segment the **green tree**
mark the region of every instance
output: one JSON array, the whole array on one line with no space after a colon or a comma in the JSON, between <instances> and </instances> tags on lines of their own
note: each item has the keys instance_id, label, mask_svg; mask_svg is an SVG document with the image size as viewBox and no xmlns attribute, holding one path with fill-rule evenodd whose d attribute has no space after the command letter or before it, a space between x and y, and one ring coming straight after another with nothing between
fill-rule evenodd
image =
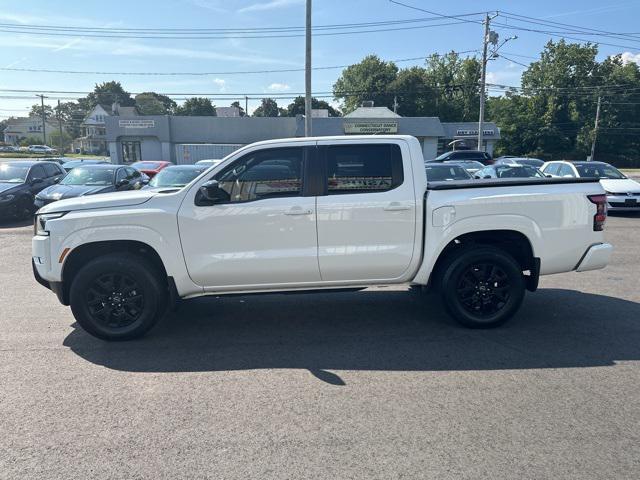
<instances>
[{"instance_id":1,"label":"green tree","mask_svg":"<svg viewBox=\"0 0 640 480\"><path fill-rule=\"evenodd\" d=\"M285 116L294 117L297 115L304 115L305 111L305 98L302 96L297 96L287 107L285 111ZM330 117L339 117L340 113L329 104L328 102L312 97L312 109L327 109Z\"/></svg>"},{"instance_id":2,"label":"green tree","mask_svg":"<svg viewBox=\"0 0 640 480\"><path fill-rule=\"evenodd\" d=\"M254 117L279 117L281 112L275 100L270 98L263 98L259 107L257 107L253 114Z\"/></svg>"},{"instance_id":3,"label":"green tree","mask_svg":"<svg viewBox=\"0 0 640 480\"><path fill-rule=\"evenodd\" d=\"M29 137L25 137L21 138L19 142L20 146L41 145L43 140L41 136L35 137L31 136Z\"/></svg>"},{"instance_id":4,"label":"green tree","mask_svg":"<svg viewBox=\"0 0 640 480\"><path fill-rule=\"evenodd\" d=\"M40 104L33 104L30 111L28 116L35 116L41 118L42 114L42 105ZM48 105L44 105L44 109L45 119L49 119L54 116L54 111L52 107Z\"/></svg>"},{"instance_id":5,"label":"green tree","mask_svg":"<svg viewBox=\"0 0 640 480\"><path fill-rule=\"evenodd\" d=\"M391 84L397 79L398 67L392 62L385 62L375 55L369 55L360 62L345 68L333 87L333 93L335 98L342 101L342 111L348 114L361 105L363 101L373 101L376 106L392 107L394 95L389 92Z\"/></svg>"},{"instance_id":6,"label":"green tree","mask_svg":"<svg viewBox=\"0 0 640 480\"><path fill-rule=\"evenodd\" d=\"M78 99L78 102L82 109L87 112L91 111L97 104L110 105L117 102L122 106L135 106L135 100L131 96L129 92L125 91L120 82L114 81L110 81L99 84L96 84L93 92L89 93L86 97Z\"/></svg>"},{"instance_id":7,"label":"green tree","mask_svg":"<svg viewBox=\"0 0 640 480\"><path fill-rule=\"evenodd\" d=\"M77 102L70 101L68 102L62 102L54 107L54 117L57 121L58 115L59 115L66 129L73 138L78 138L81 134L81 125L88 112L85 112Z\"/></svg>"},{"instance_id":8,"label":"green tree","mask_svg":"<svg viewBox=\"0 0 640 480\"><path fill-rule=\"evenodd\" d=\"M71 144L73 140L72 136L67 132L63 130L61 136L59 131L55 131L51 132L48 136L48 142L52 147L57 148L62 152L70 150Z\"/></svg>"},{"instance_id":9,"label":"green tree","mask_svg":"<svg viewBox=\"0 0 640 480\"><path fill-rule=\"evenodd\" d=\"M135 102L136 106L142 115L169 115L173 113L177 106L176 102L167 96L155 93L156 92L144 92L135 96Z\"/></svg>"},{"instance_id":10,"label":"green tree","mask_svg":"<svg viewBox=\"0 0 640 480\"><path fill-rule=\"evenodd\" d=\"M193 97L185 101L184 104L176 108L176 115L189 116L216 116L215 107L208 98L198 97Z\"/></svg>"},{"instance_id":11,"label":"green tree","mask_svg":"<svg viewBox=\"0 0 640 480\"><path fill-rule=\"evenodd\" d=\"M239 113L240 117L244 117L246 114L246 113L243 107L241 106L239 101L233 101L230 106L233 107L235 107L239 109Z\"/></svg>"}]
</instances>

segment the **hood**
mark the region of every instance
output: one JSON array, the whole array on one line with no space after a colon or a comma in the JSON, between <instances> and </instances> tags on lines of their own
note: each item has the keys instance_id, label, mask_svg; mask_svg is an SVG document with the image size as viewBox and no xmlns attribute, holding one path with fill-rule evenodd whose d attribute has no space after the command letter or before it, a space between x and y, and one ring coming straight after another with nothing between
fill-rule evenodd
<instances>
[{"instance_id":1,"label":"hood","mask_svg":"<svg viewBox=\"0 0 640 480\"><path fill-rule=\"evenodd\" d=\"M85 210L103 208L113 208L138 205L146 202L158 193L151 190L134 190L130 191L106 193L98 195L87 195L69 199L57 201L40 208L39 213L50 213L64 211L70 211Z\"/></svg>"},{"instance_id":2,"label":"hood","mask_svg":"<svg viewBox=\"0 0 640 480\"><path fill-rule=\"evenodd\" d=\"M113 191L113 185L103 186L79 185L54 185L46 188L37 194L37 197L46 200L56 200L79 197L80 196L102 193Z\"/></svg>"},{"instance_id":3,"label":"hood","mask_svg":"<svg viewBox=\"0 0 640 480\"><path fill-rule=\"evenodd\" d=\"M626 179L601 179L600 182L605 191L612 193L640 193L640 183L628 178Z\"/></svg>"},{"instance_id":4,"label":"hood","mask_svg":"<svg viewBox=\"0 0 640 480\"><path fill-rule=\"evenodd\" d=\"M19 188L25 184L19 183L0 183L0 194L10 193L10 189L11 190L15 188Z\"/></svg>"}]
</instances>

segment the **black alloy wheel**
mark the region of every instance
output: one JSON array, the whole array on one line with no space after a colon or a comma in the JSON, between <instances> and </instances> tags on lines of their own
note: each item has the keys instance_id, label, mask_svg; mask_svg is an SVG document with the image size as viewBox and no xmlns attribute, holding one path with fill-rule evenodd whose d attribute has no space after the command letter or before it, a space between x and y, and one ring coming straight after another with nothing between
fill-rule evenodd
<instances>
[{"instance_id":1,"label":"black alloy wheel","mask_svg":"<svg viewBox=\"0 0 640 480\"><path fill-rule=\"evenodd\" d=\"M121 328L129 326L139 319L144 309L144 297L143 290L139 288L138 283L130 276L122 273L112 272L97 277L87 290L86 300L89 312L96 320L109 328Z\"/></svg>"},{"instance_id":2,"label":"black alloy wheel","mask_svg":"<svg viewBox=\"0 0 640 480\"><path fill-rule=\"evenodd\" d=\"M457 295L462 305L470 312L476 315L484 317L489 317L494 315L507 305L509 298L511 285L508 276L500 266L490 263L478 263L470 266L461 274L457 289Z\"/></svg>"}]
</instances>

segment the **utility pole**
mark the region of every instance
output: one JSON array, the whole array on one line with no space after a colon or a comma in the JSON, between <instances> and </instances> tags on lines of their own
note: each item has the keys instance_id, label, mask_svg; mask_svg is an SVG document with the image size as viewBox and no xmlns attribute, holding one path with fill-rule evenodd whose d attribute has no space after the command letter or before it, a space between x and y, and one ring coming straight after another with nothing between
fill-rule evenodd
<instances>
[{"instance_id":1,"label":"utility pole","mask_svg":"<svg viewBox=\"0 0 640 480\"><path fill-rule=\"evenodd\" d=\"M597 137L599 120L601 103L601 97L600 95L598 96L596 114L595 120L594 135L592 143L590 161L594 161L596 142Z\"/></svg>"},{"instance_id":2,"label":"utility pole","mask_svg":"<svg viewBox=\"0 0 640 480\"><path fill-rule=\"evenodd\" d=\"M44 105L44 98L48 98L41 94L35 96L40 97L41 101L41 109L42 125L43 133L42 131L43 137L43 144L46 145L46 123Z\"/></svg>"},{"instance_id":3,"label":"utility pole","mask_svg":"<svg viewBox=\"0 0 640 480\"><path fill-rule=\"evenodd\" d=\"M398 104L397 100L397 96L394 96L393 111L395 113L397 113L397 108Z\"/></svg>"},{"instance_id":4,"label":"utility pole","mask_svg":"<svg viewBox=\"0 0 640 480\"><path fill-rule=\"evenodd\" d=\"M248 101L249 97L245 95L245 116L249 116L248 109Z\"/></svg>"},{"instance_id":5,"label":"utility pole","mask_svg":"<svg viewBox=\"0 0 640 480\"><path fill-rule=\"evenodd\" d=\"M58 107L57 112L59 131L60 139L60 155L64 157L64 151L63 134L62 123L60 111L60 100L58 100L57 103Z\"/></svg>"},{"instance_id":6,"label":"utility pole","mask_svg":"<svg viewBox=\"0 0 640 480\"><path fill-rule=\"evenodd\" d=\"M312 0L306 0L306 30L305 73L305 136L311 136L312 128L311 120L312 112L312 105L311 90L312 86L311 77L311 47L312 37L311 33L312 21Z\"/></svg>"},{"instance_id":7,"label":"utility pole","mask_svg":"<svg viewBox=\"0 0 640 480\"><path fill-rule=\"evenodd\" d=\"M488 58L487 59L488 46L490 38L490 21L491 19L488 12L485 17L484 26L483 49L481 69L480 90L480 105L479 110L478 133L478 144L477 148L482 151L484 150L483 145L484 114L485 108L486 75L486 69Z\"/></svg>"}]
</instances>

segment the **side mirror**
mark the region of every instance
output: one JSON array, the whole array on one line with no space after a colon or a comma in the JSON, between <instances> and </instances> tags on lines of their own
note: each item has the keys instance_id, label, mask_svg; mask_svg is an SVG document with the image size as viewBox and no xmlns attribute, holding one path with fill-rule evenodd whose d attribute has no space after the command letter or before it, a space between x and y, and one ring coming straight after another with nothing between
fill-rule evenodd
<instances>
[{"instance_id":1,"label":"side mirror","mask_svg":"<svg viewBox=\"0 0 640 480\"><path fill-rule=\"evenodd\" d=\"M229 194L221 188L216 180L211 180L206 182L200 187L199 192L201 197L206 201L202 204L211 204L228 202L230 198Z\"/></svg>"},{"instance_id":2,"label":"side mirror","mask_svg":"<svg viewBox=\"0 0 640 480\"><path fill-rule=\"evenodd\" d=\"M59 183L62 179L62 177L57 177L53 180L55 184Z\"/></svg>"}]
</instances>

